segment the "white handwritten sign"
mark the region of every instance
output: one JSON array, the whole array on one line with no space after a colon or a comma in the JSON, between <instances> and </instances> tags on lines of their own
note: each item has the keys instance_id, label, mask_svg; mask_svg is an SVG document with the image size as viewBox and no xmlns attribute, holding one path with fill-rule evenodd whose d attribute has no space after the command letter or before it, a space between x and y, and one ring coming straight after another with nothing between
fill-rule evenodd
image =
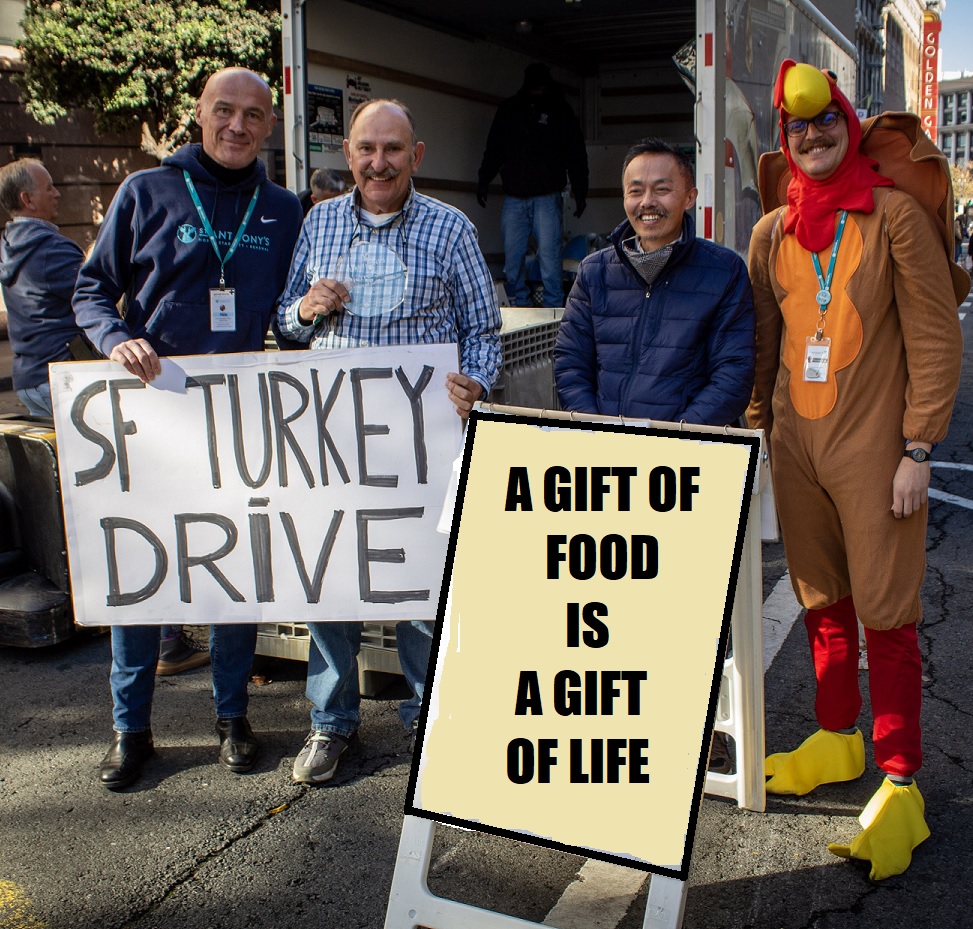
<instances>
[{"instance_id":1,"label":"white handwritten sign","mask_svg":"<svg viewBox=\"0 0 973 929\"><path fill-rule=\"evenodd\" d=\"M460 443L460 422L443 388L446 372L458 369L455 344L320 351L163 358L163 375L147 386L112 362L59 363L50 367L75 616L82 625L346 620L383 621L434 617L442 580L446 539L436 532L451 468Z\"/></svg>"}]
</instances>

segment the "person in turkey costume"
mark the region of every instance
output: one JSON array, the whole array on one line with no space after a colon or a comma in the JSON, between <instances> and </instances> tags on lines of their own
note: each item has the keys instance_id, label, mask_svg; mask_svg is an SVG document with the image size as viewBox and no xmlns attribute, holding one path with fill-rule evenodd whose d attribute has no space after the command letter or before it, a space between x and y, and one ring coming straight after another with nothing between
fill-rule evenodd
<instances>
[{"instance_id":1,"label":"person in turkey costume","mask_svg":"<svg viewBox=\"0 0 973 929\"><path fill-rule=\"evenodd\" d=\"M959 380L962 347L957 308L969 289L969 278L949 259L952 242L952 196L945 161L911 114L886 114L861 122L832 74L786 59L773 90L780 115L782 150L762 156L759 172L763 217L754 228L748 261L757 312L756 380L747 415L749 427L766 430L785 550L795 593L802 604L817 682L815 709L819 729L794 750L766 758L767 792L802 795L822 784L858 779L865 770L864 738L856 723L862 704L858 683L858 617L866 629L875 761L886 777L859 817L862 830L849 844L828 845L835 855L870 860L872 880L905 872L915 847L930 836L915 775L922 763L920 722L921 664L916 625L922 619L919 592L924 575L929 456L946 433Z\"/></svg>"}]
</instances>

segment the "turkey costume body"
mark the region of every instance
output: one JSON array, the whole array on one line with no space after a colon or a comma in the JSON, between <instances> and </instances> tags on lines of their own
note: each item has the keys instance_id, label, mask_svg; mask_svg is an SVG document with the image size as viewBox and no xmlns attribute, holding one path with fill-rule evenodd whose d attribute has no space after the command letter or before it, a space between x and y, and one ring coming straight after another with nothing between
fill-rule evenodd
<instances>
[{"instance_id":1,"label":"turkey costume body","mask_svg":"<svg viewBox=\"0 0 973 929\"><path fill-rule=\"evenodd\" d=\"M952 197L945 161L912 114L884 114L862 123L831 75L785 60L778 77L774 103L780 109L782 150L762 156L759 171L764 216L754 229L748 259L757 315L755 388L746 414L749 427L766 430L783 540L795 595L807 610L805 620L817 681L815 711L820 729L795 750L767 758L767 793L803 794L824 783L856 779L865 771L863 737L855 726L862 704L858 680L858 618L866 628L875 760L888 778L859 818L864 829L850 845L828 846L837 855L871 860L874 880L901 873L909 866L912 850L928 836L923 801L911 776L921 767L921 662L915 625L922 619L919 592L925 574L926 491L907 485L916 507L893 514L893 483L899 471L930 465L903 461L906 443L936 444L945 437L960 376L963 343L956 309L969 290L969 278L950 260ZM801 171L791 153L838 145L847 124L847 151L831 173L813 178ZM788 140L783 124L794 118L810 121L827 111L840 113L837 125ZM808 360L822 336L830 341L826 376Z\"/></svg>"}]
</instances>

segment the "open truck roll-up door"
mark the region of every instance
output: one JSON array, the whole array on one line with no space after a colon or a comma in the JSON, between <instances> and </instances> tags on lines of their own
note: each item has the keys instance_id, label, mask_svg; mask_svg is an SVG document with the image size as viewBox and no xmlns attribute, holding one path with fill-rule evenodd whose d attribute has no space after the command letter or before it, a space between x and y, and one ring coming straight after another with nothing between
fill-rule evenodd
<instances>
[{"instance_id":1,"label":"open truck roll-up door","mask_svg":"<svg viewBox=\"0 0 973 929\"><path fill-rule=\"evenodd\" d=\"M288 187L301 191L317 166L347 171L340 143L353 107L363 99L394 95L409 104L427 149L416 187L463 210L477 225L483 250L496 271L502 263L499 184L495 184L485 210L475 200L478 167L497 103L519 89L525 65L537 60L546 63L581 120L588 148L590 183L587 212L578 220L569 201L564 216L565 239L606 234L622 219L620 165L626 149L641 137L659 136L695 154L698 180L697 233L745 253L760 208L756 192L756 164L760 154L780 144L770 98L779 62L790 57L834 70L845 93L855 97L854 9L843 0L672 0L664 5L641 0L587 0L582 4L532 0L496 0L487 5L456 4L450 0L382 0L282 0L286 166Z\"/></svg>"}]
</instances>

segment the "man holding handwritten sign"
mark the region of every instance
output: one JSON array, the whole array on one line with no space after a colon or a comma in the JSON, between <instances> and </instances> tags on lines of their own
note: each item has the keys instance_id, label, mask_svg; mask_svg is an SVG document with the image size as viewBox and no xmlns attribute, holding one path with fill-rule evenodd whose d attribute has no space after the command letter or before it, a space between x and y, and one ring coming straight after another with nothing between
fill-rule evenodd
<instances>
[{"instance_id":1,"label":"man holding handwritten sign","mask_svg":"<svg viewBox=\"0 0 973 929\"><path fill-rule=\"evenodd\" d=\"M257 155L276 122L270 89L261 77L244 68L227 68L208 78L194 115L202 130L202 145L186 145L157 168L127 177L112 203L91 257L80 273L73 305L77 321L100 351L144 384L161 374L159 356L260 351L302 220L298 198L267 180L265 170ZM159 626L113 626L111 679L115 737L100 767L100 782L109 789L120 789L136 781L153 749L150 720L160 636ZM257 638L253 624L222 624L211 628L211 656L221 764L237 774L253 768L258 746L247 718L247 681ZM115 307L124 295L127 312L123 320Z\"/></svg>"},{"instance_id":2,"label":"man holding handwritten sign","mask_svg":"<svg viewBox=\"0 0 973 929\"><path fill-rule=\"evenodd\" d=\"M491 389L501 365L500 318L494 285L476 241L475 228L460 211L414 191L412 177L424 155L424 143L417 140L413 118L407 107L395 100L375 100L362 103L352 115L343 151L357 185L351 193L319 204L310 214L300 236L278 317L279 328L290 339L316 348L458 342L461 371L447 374L446 388L458 414L465 418L474 403ZM293 766L294 781L317 784L333 778L341 754L355 743L360 720L357 663L361 632L359 623L331 622L310 625L307 695L312 704L312 728ZM413 695L399 710L403 725L412 733L419 712L431 644L430 622L399 622L396 635L400 664Z\"/></svg>"}]
</instances>

